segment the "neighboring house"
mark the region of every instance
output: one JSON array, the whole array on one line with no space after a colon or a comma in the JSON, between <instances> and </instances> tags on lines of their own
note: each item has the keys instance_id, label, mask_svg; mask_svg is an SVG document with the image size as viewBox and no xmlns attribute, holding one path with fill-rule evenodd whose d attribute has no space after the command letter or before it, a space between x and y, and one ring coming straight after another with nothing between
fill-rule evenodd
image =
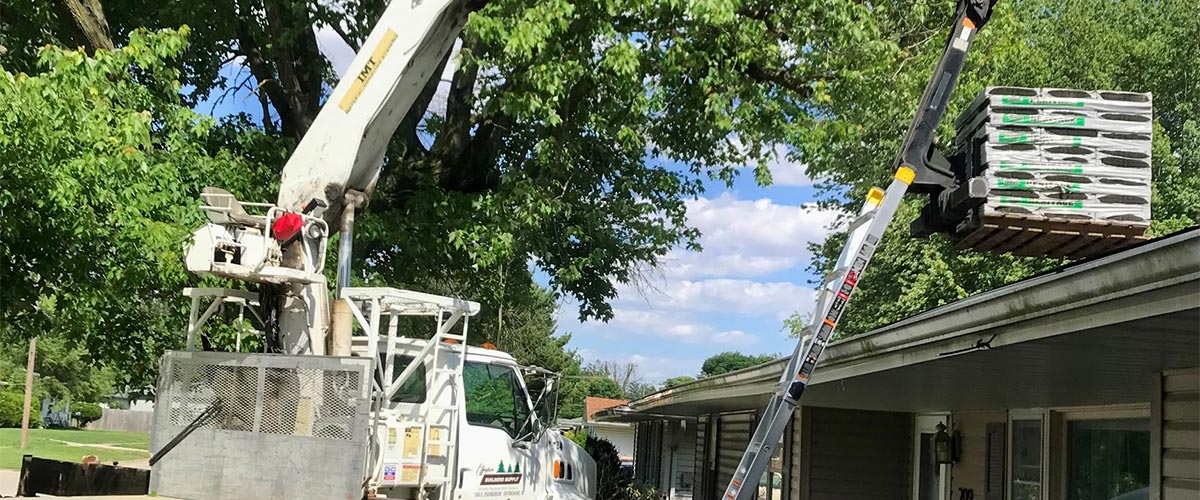
<instances>
[{"instance_id":1,"label":"neighboring house","mask_svg":"<svg viewBox=\"0 0 1200 500\"><path fill-rule=\"evenodd\" d=\"M138 395L118 394L110 397L106 405L108 408L142 412L153 412L154 408L154 403L153 396L147 395Z\"/></svg>"},{"instance_id":2,"label":"neighboring house","mask_svg":"<svg viewBox=\"0 0 1200 500\"><path fill-rule=\"evenodd\" d=\"M622 400L593 397L586 397L584 407L584 413L580 421L576 422L577 426L586 429L589 435L605 439L612 443L616 448L624 467L632 467L634 463L635 430L633 425L628 423L608 422L596 422L593 417L599 411L628 404L627 400Z\"/></svg>"},{"instance_id":3,"label":"neighboring house","mask_svg":"<svg viewBox=\"0 0 1200 500\"><path fill-rule=\"evenodd\" d=\"M757 492L757 498L775 500L894 499L925 500L1200 500L1200 229L1194 228L1110 254L1079 262L934 309L865 334L830 343ZM787 360L781 360L671 388L596 415L601 421L632 422L638 427L636 477L674 500L720 500L770 394L777 386ZM951 463L937 464L935 444L951 444Z\"/></svg>"}]
</instances>

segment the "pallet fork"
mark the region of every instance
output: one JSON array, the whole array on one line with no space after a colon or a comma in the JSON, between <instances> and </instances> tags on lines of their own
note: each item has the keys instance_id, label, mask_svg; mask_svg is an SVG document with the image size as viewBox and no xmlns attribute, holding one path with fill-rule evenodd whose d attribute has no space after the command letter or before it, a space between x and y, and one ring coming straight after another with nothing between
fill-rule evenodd
<instances>
[{"instance_id":1,"label":"pallet fork","mask_svg":"<svg viewBox=\"0 0 1200 500\"><path fill-rule=\"evenodd\" d=\"M754 495L759 478L765 470L810 379L822 352L830 340L845 307L904 196L908 193L929 195L930 201L911 228L915 236L927 236L935 232L952 231L968 212L982 204L989 191L982 178L963 178L962 159L945 157L933 147L935 134L965 61L967 51L977 32L989 19L996 0L959 0L953 27L894 163L894 179L885 191L875 188L871 190L858 216L849 227L849 236L834 269L819 288L812 323L801 332L801 338L726 489L722 500L749 500Z\"/></svg>"}]
</instances>

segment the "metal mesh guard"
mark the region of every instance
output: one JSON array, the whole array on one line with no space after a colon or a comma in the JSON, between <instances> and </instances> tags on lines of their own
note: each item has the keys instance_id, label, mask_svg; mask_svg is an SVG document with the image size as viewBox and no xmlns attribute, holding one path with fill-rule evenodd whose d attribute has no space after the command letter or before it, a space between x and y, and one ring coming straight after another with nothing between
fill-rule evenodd
<instances>
[{"instance_id":1,"label":"metal mesh guard","mask_svg":"<svg viewBox=\"0 0 1200 500\"><path fill-rule=\"evenodd\" d=\"M165 394L159 393L159 401L166 401L169 409L168 426L180 428L189 425L210 407L216 406L212 416L198 426L214 429L268 434L302 436L347 441L354 439L356 415L369 408L363 366L341 363L335 358L280 356L274 355L207 353L171 353L163 370Z\"/></svg>"}]
</instances>

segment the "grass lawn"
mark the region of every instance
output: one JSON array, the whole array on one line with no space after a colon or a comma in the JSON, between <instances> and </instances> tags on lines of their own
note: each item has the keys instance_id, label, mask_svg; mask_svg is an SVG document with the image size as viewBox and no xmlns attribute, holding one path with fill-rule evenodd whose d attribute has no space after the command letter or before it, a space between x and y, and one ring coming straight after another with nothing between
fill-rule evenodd
<instances>
[{"instance_id":1,"label":"grass lawn","mask_svg":"<svg viewBox=\"0 0 1200 500\"><path fill-rule=\"evenodd\" d=\"M20 470L23 455L27 454L43 458L78 462L86 455L95 455L104 463L144 459L150 457L148 452L150 436L146 434L111 431L30 429L28 448L21 450L20 445L20 429L5 428L0 430L0 469ZM135 449L131 450L103 448L104 446Z\"/></svg>"}]
</instances>

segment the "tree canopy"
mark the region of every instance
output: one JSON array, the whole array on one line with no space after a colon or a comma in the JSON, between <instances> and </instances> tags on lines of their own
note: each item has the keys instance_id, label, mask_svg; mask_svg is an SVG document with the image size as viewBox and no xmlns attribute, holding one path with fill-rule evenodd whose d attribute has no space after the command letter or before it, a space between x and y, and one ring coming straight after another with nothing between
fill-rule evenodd
<instances>
[{"instance_id":1,"label":"tree canopy","mask_svg":"<svg viewBox=\"0 0 1200 500\"><path fill-rule=\"evenodd\" d=\"M727 351L712 356L706 359L703 363L699 374L700 378L710 377L739 370L768 362L776 359L776 356L768 355L747 355L739 352Z\"/></svg>"},{"instance_id":2,"label":"tree canopy","mask_svg":"<svg viewBox=\"0 0 1200 500\"><path fill-rule=\"evenodd\" d=\"M986 85L1121 90L1154 93L1153 222L1147 235L1159 236L1200 223L1200 92L1195 65L1184 61L1200 61L1200 20L1189 2L1027 0L999 3L995 14L976 39L939 134L949 142L953 119ZM884 165L894 155L941 46L950 2L917 2L919 7L903 17L881 16L873 20L885 39L896 40L899 58L886 73L863 79L832 81L831 100L820 108L828 116L811 133L824 139L800 143L809 174L826 180L824 202L849 208L857 206L871 185L885 185L889 174ZM1059 259L1028 258L953 250L941 235L927 240L909 238L907 227L924 200L912 199L903 204L839 324L838 336L859 334L931 308L1009 283L1065 263ZM814 272L827 273L845 241L845 233L836 233L815 247Z\"/></svg>"},{"instance_id":3,"label":"tree canopy","mask_svg":"<svg viewBox=\"0 0 1200 500\"><path fill-rule=\"evenodd\" d=\"M698 232L687 224L684 201L703 193L705 179L729 180L750 168L759 183L768 183L776 143L819 180L824 205L851 208L871 184L881 184L941 44L955 3L951 0L866 3L850 0L666 0L500 0L473 3L448 91L439 95L437 71L395 135L370 207L357 223L355 281L473 298L483 304L474 339L493 341L525 362L576 374L583 373L552 320L555 299L574 298L581 318L608 319L618 285L637 280L673 247L698 248ZM378 0L83 0L89 8L72 10L53 0L32 0L7 6L1 24L0 155L7 167L0 175L0 273L4 281L0 336L23 339L51 329L84 341L94 359L125 363L129 378L148 381L158 352L180 344L185 320L179 288L196 280L181 272L179 244L200 219L194 203L200 186L217 184L245 200L272 200L278 169L315 116L335 77L313 27L358 49L387 2ZM1200 221L1200 86L1195 85L1200 23L1190 2L1021 0L1002 3L976 44L948 115L952 116L985 85L1086 87L1155 92L1154 235ZM943 239L911 240L904 233L916 205L905 204L842 324L842 334L854 334L1056 265L1054 261L952 252ZM260 120L242 114L217 121L190 108L240 91L252 92ZM814 270L825 271L843 236L836 234L815 248ZM533 284L534 269L548 276L548 291Z\"/></svg>"}]
</instances>

